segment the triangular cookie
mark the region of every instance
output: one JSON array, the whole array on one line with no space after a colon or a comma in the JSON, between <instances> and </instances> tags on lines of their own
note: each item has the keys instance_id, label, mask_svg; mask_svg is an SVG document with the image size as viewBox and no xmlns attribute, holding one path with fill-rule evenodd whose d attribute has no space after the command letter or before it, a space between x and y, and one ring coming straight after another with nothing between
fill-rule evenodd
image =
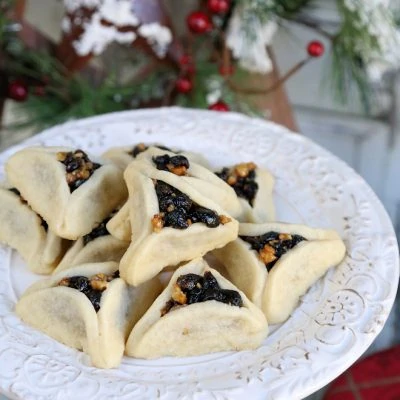
<instances>
[{"instance_id":1,"label":"triangular cookie","mask_svg":"<svg viewBox=\"0 0 400 400\"><path fill-rule=\"evenodd\" d=\"M23 321L46 334L70 347L82 350L89 355L94 366L101 368L111 368L116 367L120 364L125 347L125 341L134 324L138 321L150 305L160 290L159 282L155 279L137 288L128 287L124 281L118 277L118 264L113 262L82 265L59 273L28 288L17 304L16 311Z\"/></svg>"},{"instance_id":2,"label":"triangular cookie","mask_svg":"<svg viewBox=\"0 0 400 400\"><path fill-rule=\"evenodd\" d=\"M173 151L165 147L156 145L148 147L142 143L132 148L130 147L121 147L112 149L104 154L122 168L125 169L134 158L138 157L139 161L143 157L142 153L146 153L144 170L147 172L149 165L151 171L156 165L151 158L166 154L172 157L179 155L188 160L188 164L200 175L206 173L206 177L211 180L214 184L218 183L218 186L213 188L218 194L217 201L221 200L228 204L228 212L232 211L237 214L239 205L239 202L234 202L232 207L229 202L233 192L228 193L228 198L225 192L221 196L221 185L204 166L208 163L202 159L202 156L196 153L188 152ZM126 203L108 223L107 228L114 237L120 240L126 241L130 241L132 233L130 223L129 212L129 208ZM208 183L203 183L204 188L200 188L200 192L209 189ZM200 170L193 163L203 166ZM195 182L198 188L199 183L192 179L192 182ZM136 163L139 170L141 165ZM227 186L222 186L226 191Z\"/></svg>"},{"instance_id":3,"label":"triangular cookie","mask_svg":"<svg viewBox=\"0 0 400 400\"><path fill-rule=\"evenodd\" d=\"M52 147L46 148L28 148L20 151L10 157L6 165L7 176L12 186L17 188L30 205L48 224L51 230L61 237L74 240L88 233L114 209L123 202L126 197L126 187L123 181L122 172L110 162L97 163L88 158L87 154L80 150Z\"/></svg>"},{"instance_id":4,"label":"triangular cookie","mask_svg":"<svg viewBox=\"0 0 400 400\"><path fill-rule=\"evenodd\" d=\"M207 263L201 259L196 259L175 271L168 285L141 319L136 325L129 336L126 347L126 353L131 356L141 358L156 358L166 356L177 356L184 357L221 351L254 349L258 347L267 335L268 329L266 320L262 312L248 300L244 294L216 271L208 267Z\"/></svg>"},{"instance_id":5,"label":"triangular cookie","mask_svg":"<svg viewBox=\"0 0 400 400\"><path fill-rule=\"evenodd\" d=\"M170 266L202 256L209 251L223 246L237 237L238 223L216 204L198 192L189 184L180 177L168 172L152 169L149 177L137 171L136 165L132 162L124 173L129 193L130 214L132 230L132 241L120 264L121 275L129 284L138 285L158 274L163 268Z\"/></svg>"},{"instance_id":6,"label":"triangular cookie","mask_svg":"<svg viewBox=\"0 0 400 400\"><path fill-rule=\"evenodd\" d=\"M115 147L111 148L102 155L102 157L110 160L116 165L123 170L141 153L146 151L150 148L157 148L166 151L174 153L183 155L190 160L206 167L208 167L208 163L206 159L200 154L193 152L182 151L177 149L172 149L159 144L153 144L147 145L143 143L140 143L135 145L129 146Z\"/></svg>"},{"instance_id":7,"label":"triangular cookie","mask_svg":"<svg viewBox=\"0 0 400 400\"><path fill-rule=\"evenodd\" d=\"M17 250L17 251L26 262L31 271L40 274L48 274L52 272L57 265L66 250L67 242L54 234L48 227L44 220L36 213L35 213L21 196L18 190L14 188L0 188L0 218L1 222L0 227L0 241Z\"/></svg>"},{"instance_id":8,"label":"triangular cookie","mask_svg":"<svg viewBox=\"0 0 400 400\"><path fill-rule=\"evenodd\" d=\"M89 263L112 261L119 262L121 258L127 249L129 243L117 239L110 235L110 234L106 227L108 222L114 213L113 213L104 220L88 234L77 240L67 252L55 270L54 273L82 264Z\"/></svg>"},{"instance_id":9,"label":"triangular cookie","mask_svg":"<svg viewBox=\"0 0 400 400\"><path fill-rule=\"evenodd\" d=\"M242 206L242 213L238 220L245 222L249 222L260 223L273 221L275 218L275 213L273 201L273 197L274 177L265 169L260 168L252 162L236 164L232 167L226 167L215 174L222 179L234 189L239 199Z\"/></svg>"},{"instance_id":10,"label":"triangular cookie","mask_svg":"<svg viewBox=\"0 0 400 400\"><path fill-rule=\"evenodd\" d=\"M148 150L138 155L134 164L136 169L148 176L152 176L153 171L157 171L161 173L165 176L172 175L177 176L191 187L217 204L224 210L235 218L242 212L242 208L234 190L225 182L216 176L213 172L199 164L184 156L156 148L149 148Z\"/></svg>"},{"instance_id":11,"label":"triangular cookie","mask_svg":"<svg viewBox=\"0 0 400 400\"><path fill-rule=\"evenodd\" d=\"M217 259L223 263L229 275L230 280L242 290L257 305L261 307L267 318L269 325L285 321L297 305L300 298L314 282L324 275L329 268L341 262L344 257L346 249L344 243L335 231L312 228L308 226L280 223L250 224L242 223L239 229L239 238L224 247L213 252Z\"/></svg>"}]
</instances>

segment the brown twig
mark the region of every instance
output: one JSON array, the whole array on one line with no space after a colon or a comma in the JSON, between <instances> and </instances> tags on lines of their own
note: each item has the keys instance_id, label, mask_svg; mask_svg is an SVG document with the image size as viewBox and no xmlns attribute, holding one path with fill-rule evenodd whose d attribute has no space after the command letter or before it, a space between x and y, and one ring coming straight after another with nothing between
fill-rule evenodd
<instances>
[{"instance_id":1,"label":"brown twig","mask_svg":"<svg viewBox=\"0 0 400 400\"><path fill-rule=\"evenodd\" d=\"M222 62L222 66L223 70L227 72L228 76L231 66L231 56L230 51L226 43L226 39L225 34L223 31L220 31L220 36L223 43Z\"/></svg>"},{"instance_id":2,"label":"brown twig","mask_svg":"<svg viewBox=\"0 0 400 400\"><path fill-rule=\"evenodd\" d=\"M282 85L292 76L297 72L305 65L310 61L311 57L307 57L307 58L301 61L294 66L289 71L267 88L263 89L257 88L244 88L239 86L230 79L226 79L228 85L234 92L238 92L242 94L253 95L264 95L272 92L279 88Z\"/></svg>"},{"instance_id":3,"label":"brown twig","mask_svg":"<svg viewBox=\"0 0 400 400\"><path fill-rule=\"evenodd\" d=\"M170 106L171 104L171 98L174 91L175 85L175 79L171 79L165 91L165 95L162 101L162 106Z\"/></svg>"}]
</instances>

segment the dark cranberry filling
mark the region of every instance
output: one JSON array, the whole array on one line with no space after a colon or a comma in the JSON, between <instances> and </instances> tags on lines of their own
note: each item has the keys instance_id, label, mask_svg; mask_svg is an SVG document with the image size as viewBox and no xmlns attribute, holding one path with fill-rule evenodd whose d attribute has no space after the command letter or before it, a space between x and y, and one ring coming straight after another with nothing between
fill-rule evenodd
<instances>
[{"instance_id":1,"label":"dark cranberry filling","mask_svg":"<svg viewBox=\"0 0 400 400\"><path fill-rule=\"evenodd\" d=\"M110 234L106 227L106 225L115 213L114 213L105 219L95 228L89 233L83 236L83 242L84 246L95 239L99 237L105 236Z\"/></svg>"},{"instance_id":2,"label":"dark cranberry filling","mask_svg":"<svg viewBox=\"0 0 400 400\"><path fill-rule=\"evenodd\" d=\"M155 184L155 188L159 204L160 214L156 214L155 218L160 222L160 228L164 227L170 227L178 229L186 229L193 223L201 222L205 223L207 227L214 228L220 225L220 216L214 211L200 206L195 203L184 193L162 181L158 180Z\"/></svg>"},{"instance_id":3,"label":"dark cranberry filling","mask_svg":"<svg viewBox=\"0 0 400 400\"><path fill-rule=\"evenodd\" d=\"M88 180L95 170L101 167L101 165L97 163L91 161L88 157L86 153L81 150L77 150L73 152L61 152L57 153L57 157L58 161L62 162L66 167L66 174L67 182L72 193L75 190Z\"/></svg>"},{"instance_id":4,"label":"dark cranberry filling","mask_svg":"<svg viewBox=\"0 0 400 400\"><path fill-rule=\"evenodd\" d=\"M171 299L167 302L165 306L161 311L161 316L162 316L169 312L172 308L211 300L215 300L227 304L234 306L243 307L243 302L239 293L235 290L221 289L217 281L210 271L204 273L204 277L192 273L179 276L174 287Z\"/></svg>"},{"instance_id":5,"label":"dark cranberry filling","mask_svg":"<svg viewBox=\"0 0 400 400\"><path fill-rule=\"evenodd\" d=\"M259 236L240 236L240 238L250 244L252 249L257 251L261 259L265 264L269 272L281 256L301 242L306 240L308 240L300 235L281 233L271 231Z\"/></svg>"},{"instance_id":6,"label":"dark cranberry filling","mask_svg":"<svg viewBox=\"0 0 400 400\"><path fill-rule=\"evenodd\" d=\"M119 278L119 271L117 270L114 274L110 275L102 274L97 274L90 278L83 276L74 276L69 278L65 278L61 280L58 284L58 286L66 286L77 290L85 294L92 304L96 312L98 312L100 308L100 303L102 294L107 288L108 283L114 279Z\"/></svg>"},{"instance_id":7,"label":"dark cranberry filling","mask_svg":"<svg viewBox=\"0 0 400 400\"><path fill-rule=\"evenodd\" d=\"M248 201L251 206L253 206L254 200L258 190L258 183L255 181L256 177L256 173L255 169L248 170L245 174L240 175L235 173L235 169L223 168L221 171L216 173L217 176L229 184L235 191L238 197L243 198Z\"/></svg>"}]
</instances>

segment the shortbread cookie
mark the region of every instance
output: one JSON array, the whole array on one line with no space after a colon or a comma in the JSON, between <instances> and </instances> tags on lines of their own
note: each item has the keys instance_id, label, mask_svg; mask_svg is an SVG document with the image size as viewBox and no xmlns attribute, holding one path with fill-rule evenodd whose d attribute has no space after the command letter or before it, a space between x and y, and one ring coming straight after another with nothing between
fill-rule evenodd
<instances>
[{"instance_id":1,"label":"shortbread cookie","mask_svg":"<svg viewBox=\"0 0 400 400\"><path fill-rule=\"evenodd\" d=\"M166 147L162 145L156 144L147 145L143 143L138 144L133 146L114 147L110 149L103 153L102 157L111 160L116 165L123 170L137 157L137 155L148 150L150 148L156 148L173 153L182 155L186 157L190 160L206 167L209 166L207 161L201 154L194 152L190 152L173 149Z\"/></svg>"},{"instance_id":2,"label":"shortbread cookie","mask_svg":"<svg viewBox=\"0 0 400 400\"><path fill-rule=\"evenodd\" d=\"M201 259L196 259L175 271L168 285L133 329L128 339L126 347L126 353L131 356L141 358L156 358L166 356L174 356L185 357L221 351L256 349L267 335L268 329L267 323L263 313L248 300L244 293L239 290L216 271L208 267L207 263Z\"/></svg>"},{"instance_id":3,"label":"shortbread cookie","mask_svg":"<svg viewBox=\"0 0 400 400\"><path fill-rule=\"evenodd\" d=\"M11 184L19 190L28 203L47 223L50 229L59 236L68 239L75 240L88 233L112 211L123 202L127 194L121 171L108 161L99 163L91 160L82 150L49 147L47 148L29 148L22 150L11 156L6 165L7 176Z\"/></svg>"},{"instance_id":4,"label":"shortbread cookie","mask_svg":"<svg viewBox=\"0 0 400 400\"><path fill-rule=\"evenodd\" d=\"M344 257L346 249L344 243L335 231L311 228L307 226L281 223L249 224L240 224L238 238L223 248L213 252L219 261L223 263L228 273L230 280L243 291L257 305L261 307L267 318L269 325L285 321L297 305L300 298L312 284L325 274L328 269L340 263Z\"/></svg>"},{"instance_id":5,"label":"shortbread cookie","mask_svg":"<svg viewBox=\"0 0 400 400\"><path fill-rule=\"evenodd\" d=\"M31 208L20 194L18 190L14 188L0 188L0 218L1 222L0 227L0 241L15 249L25 261L32 272L43 274L48 274L52 272L57 265L64 253L68 244L49 229L45 221L35 212Z\"/></svg>"},{"instance_id":6,"label":"shortbread cookie","mask_svg":"<svg viewBox=\"0 0 400 400\"><path fill-rule=\"evenodd\" d=\"M138 171L135 165L131 163L125 172L125 179L128 185L132 238L129 248L121 260L120 267L121 275L129 284L138 285L142 283L156 275L167 266L175 266L180 263L202 256L209 251L223 246L237 237L238 223L216 204L198 192L179 176L164 171L152 170L149 177Z\"/></svg>"},{"instance_id":7,"label":"shortbread cookie","mask_svg":"<svg viewBox=\"0 0 400 400\"><path fill-rule=\"evenodd\" d=\"M36 283L27 290L17 304L16 311L23 321L67 346L81 350L88 354L94 366L101 368L114 368L120 364L125 348L125 341L134 324L138 321L159 293L160 285L156 279L136 288L129 287L123 280L118 277L118 264L113 262L85 264L59 273L46 280Z\"/></svg>"},{"instance_id":8,"label":"shortbread cookie","mask_svg":"<svg viewBox=\"0 0 400 400\"><path fill-rule=\"evenodd\" d=\"M274 179L270 172L265 169L257 167L252 161L247 163L241 163L229 168L224 168L215 174L222 179L234 189L242 205L242 214L238 219L242 222L252 222L257 223L270 222L275 220L275 210L273 200Z\"/></svg>"},{"instance_id":9,"label":"shortbread cookie","mask_svg":"<svg viewBox=\"0 0 400 400\"><path fill-rule=\"evenodd\" d=\"M80 264L111 261L119 262L121 258L127 249L128 243L117 239L110 235L109 231L107 230L106 225L114 213L113 213L104 220L89 233L77 240L67 252L54 272L57 273L62 270L70 268Z\"/></svg>"}]
</instances>

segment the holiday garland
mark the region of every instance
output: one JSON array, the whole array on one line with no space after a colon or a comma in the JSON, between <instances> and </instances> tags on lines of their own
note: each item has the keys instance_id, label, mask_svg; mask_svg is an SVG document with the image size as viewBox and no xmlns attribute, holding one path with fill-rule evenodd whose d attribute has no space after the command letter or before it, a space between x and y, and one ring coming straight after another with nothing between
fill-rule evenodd
<instances>
[{"instance_id":1,"label":"holiday garland","mask_svg":"<svg viewBox=\"0 0 400 400\"><path fill-rule=\"evenodd\" d=\"M304 17L304 10L314 4L309 0L205 0L199 9L189 14L186 19L188 32L187 43L182 46L169 46L176 40L169 26L156 22L144 24L132 10L130 0L85 0L77 1L65 0L66 14L63 23L64 36L69 38L78 61L100 54L108 44L114 41L135 46L137 57L132 67L138 70L132 81L119 83L114 72L95 83L78 68L65 66L49 52L42 53L27 49L20 39L10 16L13 0L0 0L0 96L22 102L28 118L18 122L15 126L35 125L41 128L71 119L132 108L175 104L221 111L235 110L247 113L258 113L249 100L249 96L267 96L314 58L322 56L325 50L322 42L315 40L307 44L304 58L279 80L268 87L249 88L242 84L251 73L269 73L273 67L268 49L279 25L291 21L307 26L330 40L333 58L332 69L332 85L338 98L344 103L351 88L356 86L365 105L369 102L369 76L376 62L397 67L400 63L400 37L395 17L385 5L383 0L336 0L337 8L343 22L337 32L332 33ZM82 26L75 26L77 19L82 20Z\"/></svg>"}]
</instances>

